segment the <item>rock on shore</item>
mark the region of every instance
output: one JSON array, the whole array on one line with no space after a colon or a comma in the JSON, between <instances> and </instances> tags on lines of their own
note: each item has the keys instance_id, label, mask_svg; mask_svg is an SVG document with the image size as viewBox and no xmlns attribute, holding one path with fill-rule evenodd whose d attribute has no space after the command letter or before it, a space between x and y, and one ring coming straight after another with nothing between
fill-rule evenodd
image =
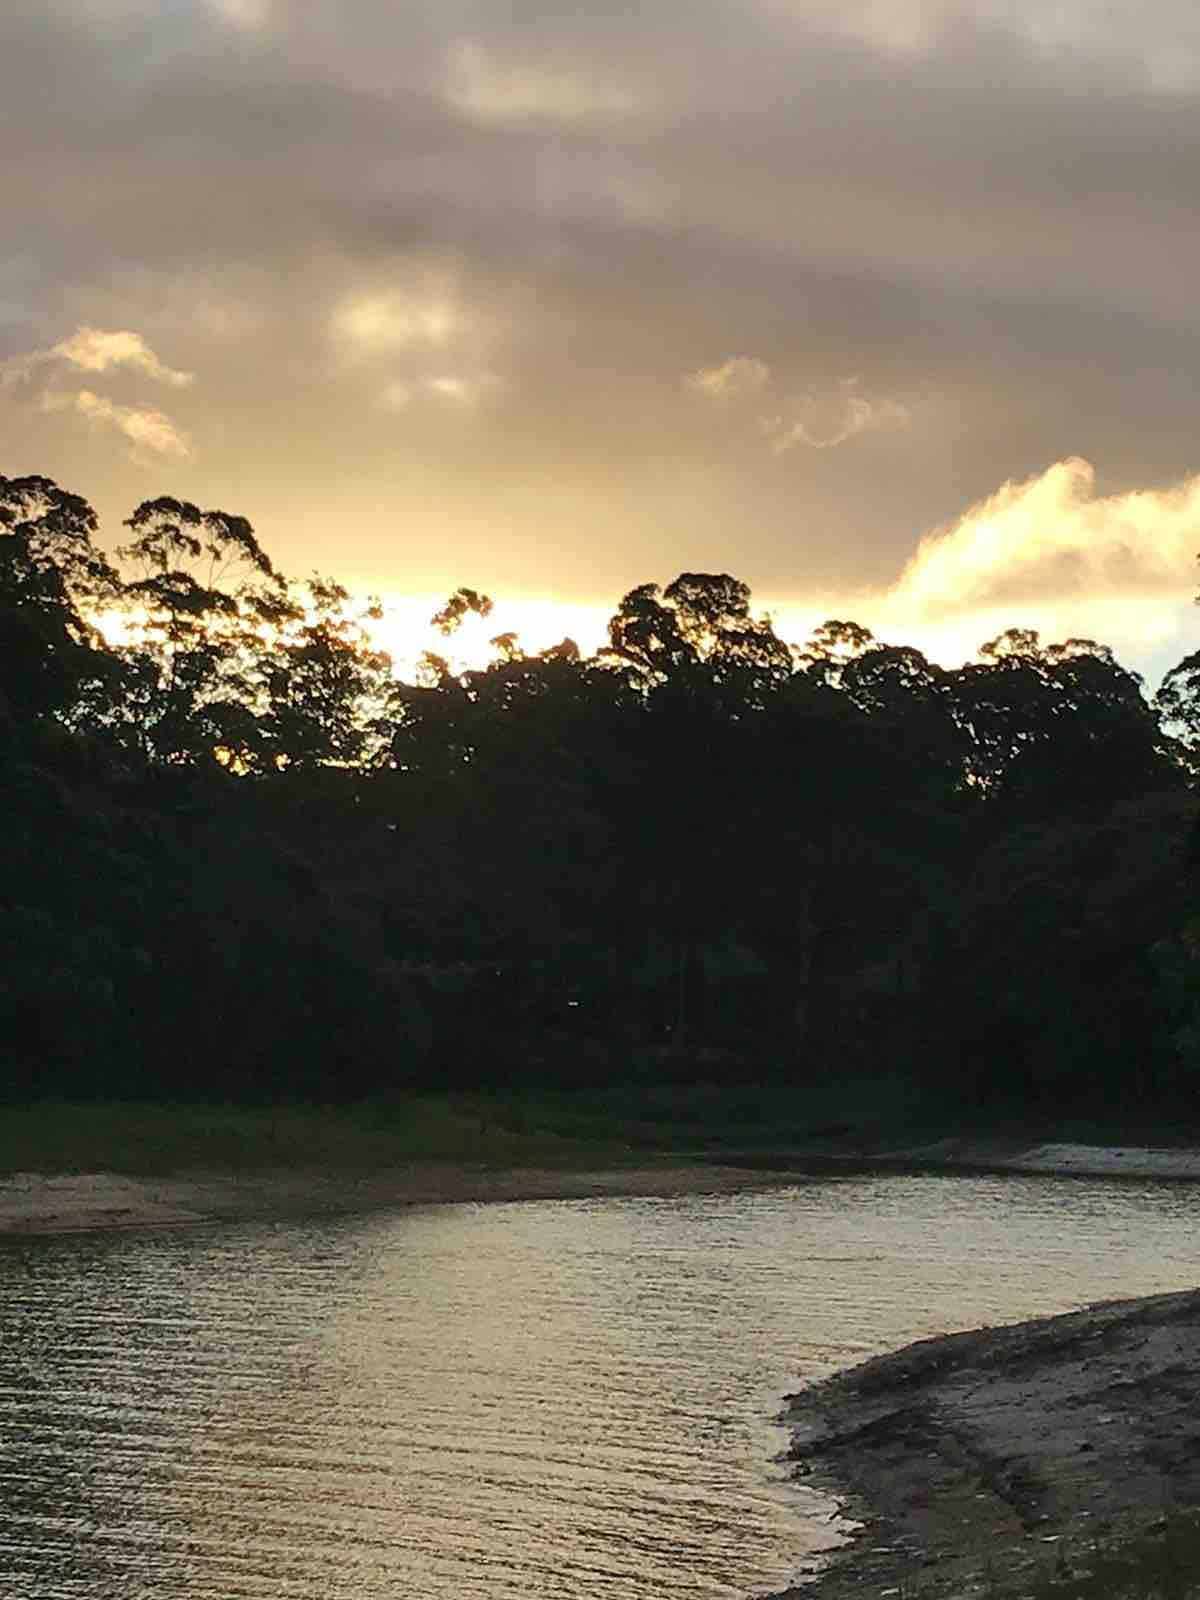
<instances>
[{"instance_id":1,"label":"rock on shore","mask_svg":"<svg viewBox=\"0 0 1200 1600\"><path fill-rule=\"evenodd\" d=\"M838 1494L861 1530L813 1582L786 1594L820 1600L920 1589L922 1595L965 1594L986 1581L1003 1584L1034 1567L1074 1568L1097 1543L1147 1527L1171 1510L1200 1505L1200 1290L1104 1304L1063 1316L923 1341L825 1380L790 1398L786 1419L795 1429L790 1453L797 1475Z\"/></svg>"}]
</instances>

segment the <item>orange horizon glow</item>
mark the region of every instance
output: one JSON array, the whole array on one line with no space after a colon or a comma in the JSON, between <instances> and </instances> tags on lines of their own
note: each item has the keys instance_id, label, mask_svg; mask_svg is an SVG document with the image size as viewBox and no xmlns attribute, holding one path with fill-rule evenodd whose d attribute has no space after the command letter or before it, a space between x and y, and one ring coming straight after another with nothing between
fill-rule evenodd
<instances>
[{"instance_id":1,"label":"orange horizon glow","mask_svg":"<svg viewBox=\"0 0 1200 1600\"><path fill-rule=\"evenodd\" d=\"M1136 667L1151 654L1160 670L1190 649L1195 613L1189 598L1175 603L1149 595L1093 597L1087 606L1059 601L1034 606L997 608L934 620L909 621L887 592L752 604L752 615L768 617L778 637L791 646L803 646L821 624L834 617L869 627L880 644L912 647L943 668L954 668L977 657L981 645L1013 625L1036 628L1045 644L1084 636L1112 646L1121 663ZM455 673L482 670L499 658L491 640L511 632L523 652L531 656L571 638L587 658L608 644L608 623L619 603L560 601L546 595L497 597L487 618L469 614L451 636L443 636L430 621L451 590L410 594L393 591L377 595L383 612L377 620L364 616L368 595L351 594L346 615L360 618L370 645L389 654L396 678L413 682L426 652L443 658ZM91 618L108 645L115 647L137 643L138 628L128 612L111 608Z\"/></svg>"}]
</instances>

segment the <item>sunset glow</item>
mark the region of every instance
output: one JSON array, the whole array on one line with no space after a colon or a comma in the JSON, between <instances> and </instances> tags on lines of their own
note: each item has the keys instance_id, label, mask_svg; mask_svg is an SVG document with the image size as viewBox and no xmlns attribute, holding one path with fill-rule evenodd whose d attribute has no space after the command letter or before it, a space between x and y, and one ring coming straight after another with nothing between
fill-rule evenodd
<instances>
[{"instance_id":1,"label":"sunset glow","mask_svg":"<svg viewBox=\"0 0 1200 1600\"><path fill-rule=\"evenodd\" d=\"M690 570L737 574L794 641L830 614L959 660L1003 626L1106 638L1151 677L1198 641L1190 603L1200 534L1194 418L1194 282L1200 259L1185 168L1158 159L1200 138L1190 86L1200 79L1190 14L1176 6L1063 10L1041 4L752 4L700 13L674 0L651 13L544 12L535 29L509 6L414 15L378 0L346 8L284 0L207 0L178 7L48 0L0 16L0 82L19 139L5 179L19 249L0 262L0 418L8 472L45 472L93 500L109 549L134 505L163 492L247 516L282 572L327 571L354 591L389 597L379 636L402 664L431 647L420 614L464 582L496 599L496 626L470 623L449 654L478 665L498 632L537 650L567 634L593 649L625 591ZM71 129L53 138L42 113L47 92L71 83Z\"/></svg>"},{"instance_id":2,"label":"sunset glow","mask_svg":"<svg viewBox=\"0 0 1200 1600\"><path fill-rule=\"evenodd\" d=\"M429 620L446 599L445 595L382 595L383 617L368 626L373 641L392 656L396 675L406 679L415 675L423 652L437 654L456 671L482 669L498 657L490 641L503 634L515 633L522 649L532 655L571 637L584 654L592 654L607 642L606 626L613 608L563 603L544 598L495 599L493 612L485 618L469 615L451 637L442 636Z\"/></svg>"}]
</instances>

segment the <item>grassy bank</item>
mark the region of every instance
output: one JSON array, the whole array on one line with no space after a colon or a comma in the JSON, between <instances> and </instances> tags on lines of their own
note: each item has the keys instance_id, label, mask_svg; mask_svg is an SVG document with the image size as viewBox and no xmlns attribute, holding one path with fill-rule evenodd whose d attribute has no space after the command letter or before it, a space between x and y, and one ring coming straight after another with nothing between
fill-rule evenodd
<instances>
[{"instance_id":1,"label":"grassy bank","mask_svg":"<svg viewBox=\"0 0 1200 1600\"><path fill-rule=\"evenodd\" d=\"M293 1166L366 1174L416 1160L511 1166L608 1166L759 1151L835 1153L847 1148L893 1148L950 1131L947 1119L898 1077L878 1079L806 1085L619 1082L567 1091L533 1083L458 1095L403 1095L335 1109L291 1105L260 1109L231 1106L48 1102L0 1109L0 1170L52 1173L105 1170L146 1176L186 1170L247 1171Z\"/></svg>"},{"instance_id":2,"label":"grassy bank","mask_svg":"<svg viewBox=\"0 0 1200 1600\"><path fill-rule=\"evenodd\" d=\"M365 1175L414 1161L442 1161L502 1167L618 1166L692 1154L720 1154L722 1148L803 1146L823 1139L826 1127L849 1128L853 1093L748 1086L618 1084L595 1089L553 1092L533 1086L461 1095L406 1095L335 1109L291 1105L259 1109L232 1106L49 1102L0 1109L0 1172L35 1171L48 1174L102 1170L137 1175L157 1175L190 1170L245 1172L283 1167ZM860 1085L857 1105L871 1104L896 1136L907 1120L897 1095Z\"/></svg>"},{"instance_id":3,"label":"grassy bank","mask_svg":"<svg viewBox=\"0 0 1200 1600\"><path fill-rule=\"evenodd\" d=\"M146 1177L193 1171L245 1173L283 1168L318 1169L332 1174L369 1175L412 1162L439 1161L496 1166L579 1166L620 1163L629 1153L602 1141L580 1141L548 1131L523 1130L499 1123L490 1106L428 1096L338 1110L290 1106L276 1109L124 1103L103 1105L48 1102L0 1111L0 1174L24 1171L54 1174L100 1170Z\"/></svg>"},{"instance_id":4,"label":"grassy bank","mask_svg":"<svg viewBox=\"0 0 1200 1600\"><path fill-rule=\"evenodd\" d=\"M1196 1129L1148 1125L1136 1128L1071 1117L1051 1119L1013 1114L970 1115L894 1076L796 1085L624 1082L567 1091L532 1085L461 1095L405 1095L334 1109L290 1105L261 1109L230 1106L46 1102L0 1109L0 1173L109 1171L143 1176L198 1170L240 1172L294 1167L366 1175L420 1160L497 1167L618 1167L655 1161L736 1158L754 1162L862 1154L867 1157L918 1147L952 1134L990 1141L998 1150L1053 1139L1090 1143L1196 1144Z\"/></svg>"},{"instance_id":5,"label":"grassy bank","mask_svg":"<svg viewBox=\"0 0 1200 1600\"><path fill-rule=\"evenodd\" d=\"M761 1083L629 1081L563 1091L528 1085L476 1100L497 1124L518 1133L553 1134L566 1140L627 1146L643 1152L670 1152L715 1159L733 1154L751 1156L877 1155L914 1149L951 1137L1014 1150L1049 1141L1104 1145L1200 1146L1200 1127L1166 1115L1135 1117L1124 1107L1108 1117L1069 1111L1047 1112L1025 1106L964 1104L894 1073L868 1077Z\"/></svg>"}]
</instances>

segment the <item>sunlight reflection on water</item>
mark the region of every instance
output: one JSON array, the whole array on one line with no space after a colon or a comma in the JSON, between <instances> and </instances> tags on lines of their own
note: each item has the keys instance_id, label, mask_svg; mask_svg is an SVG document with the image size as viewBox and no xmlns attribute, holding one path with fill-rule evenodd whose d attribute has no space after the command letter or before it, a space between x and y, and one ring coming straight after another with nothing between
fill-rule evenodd
<instances>
[{"instance_id":1,"label":"sunlight reflection on water","mask_svg":"<svg viewBox=\"0 0 1200 1600\"><path fill-rule=\"evenodd\" d=\"M1200 1189L1045 1178L859 1177L730 1195L441 1207L327 1222L16 1241L0 1246L0 1591L7 1597L392 1600L398 1594L477 1600L744 1596L784 1584L807 1555L829 1541L829 1501L792 1483L772 1458L787 1441L772 1421L786 1390L865 1355L934 1333L1065 1309L1096 1299L1191 1286L1200 1278L1194 1228Z\"/></svg>"}]
</instances>

